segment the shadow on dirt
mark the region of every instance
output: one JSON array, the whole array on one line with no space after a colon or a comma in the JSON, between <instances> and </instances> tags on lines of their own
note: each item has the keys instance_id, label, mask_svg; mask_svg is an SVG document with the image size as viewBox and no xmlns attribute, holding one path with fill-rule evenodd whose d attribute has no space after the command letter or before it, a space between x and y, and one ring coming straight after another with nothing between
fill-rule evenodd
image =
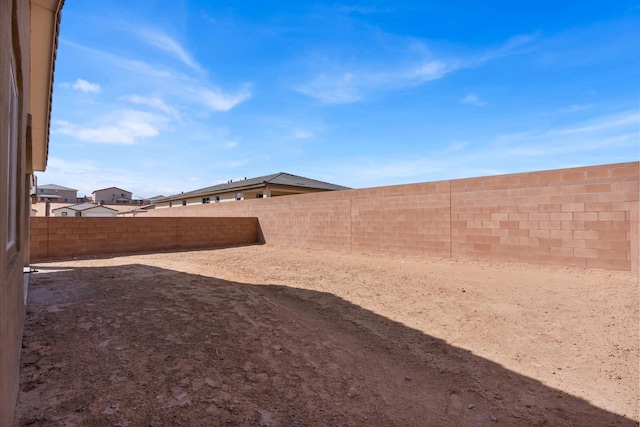
<instances>
[{"instance_id":1,"label":"shadow on dirt","mask_svg":"<svg viewBox=\"0 0 640 427\"><path fill-rule=\"evenodd\" d=\"M385 426L504 425L535 426L576 425L585 426L638 426L635 421L600 409L579 398L549 387L455 346L367 310L330 294L277 285L263 286L233 282L139 264L126 264L113 267L36 267L39 273L32 273L22 355L21 387L15 425L114 425Z\"/></svg>"}]
</instances>

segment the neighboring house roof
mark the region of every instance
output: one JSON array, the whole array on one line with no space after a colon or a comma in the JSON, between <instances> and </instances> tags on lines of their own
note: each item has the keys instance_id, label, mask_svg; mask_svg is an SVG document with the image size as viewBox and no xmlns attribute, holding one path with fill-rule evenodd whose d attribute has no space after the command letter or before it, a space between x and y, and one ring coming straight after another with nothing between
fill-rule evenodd
<instances>
[{"instance_id":1,"label":"neighboring house roof","mask_svg":"<svg viewBox=\"0 0 640 427\"><path fill-rule=\"evenodd\" d=\"M105 188L93 191L92 194L93 194L100 191L111 190L118 190L124 192L132 194L130 193L132 192L116 187L108 187L106 188Z\"/></svg>"},{"instance_id":2,"label":"neighboring house roof","mask_svg":"<svg viewBox=\"0 0 640 427\"><path fill-rule=\"evenodd\" d=\"M149 210L155 208L155 204L148 204L146 205L141 205L135 208L134 208L127 210L123 210L118 212L118 215L122 215L137 212L141 212L145 213Z\"/></svg>"},{"instance_id":3,"label":"neighboring house roof","mask_svg":"<svg viewBox=\"0 0 640 427\"><path fill-rule=\"evenodd\" d=\"M66 206L54 209L53 210L65 209L69 209L77 211L83 211L99 207L111 210L115 212L117 212L117 210L109 208L109 207L103 205L99 205L91 203L84 203L75 205L67 206Z\"/></svg>"},{"instance_id":4,"label":"neighboring house roof","mask_svg":"<svg viewBox=\"0 0 640 427\"><path fill-rule=\"evenodd\" d=\"M41 189L45 189L49 190L49 189L53 190L72 191L78 191L78 190L54 184L48 184L44 185L40 185L36 188Z\"/></svg>"},{"instance_id":5,"label":"neighboring house roof","mask_svg":"<svg viewBox=\"0 0 640 427\"><path fill-rule=\"evenodd\" d=\"M166 197L163 200L183 199L187 197L217 193L228 191L237 191L249 188L262 186L267 184L294 187L325 190L329 191L344 190L351 189L348 187L329 183L282 172L279 173L221 184Z\"/></svg>"},{"instance_id":6,"label":"neighboring house roof","mask_svg":"<svg viewBox=\"0 0 640 427\"><path fill-rule=\"evenodd\" d=\"M153 202L154 201L161 200L166 198L167 197L163 195L160 195L152 197L148 199L145 199Z\"/></svg>"},{"instance_id":7,"label":"neighboring house roof","mask_svg":"<svg viewBox=\"0 0 640 427\"><path fill-rule=\"evenodd\" d=\"M128 211L120 211L123 212L142 211L146 211L150 209L154 209L155 208L155 204L148 204L146 205L140 205L136 207L132 208Z\"/></svg>"}]
</instances>

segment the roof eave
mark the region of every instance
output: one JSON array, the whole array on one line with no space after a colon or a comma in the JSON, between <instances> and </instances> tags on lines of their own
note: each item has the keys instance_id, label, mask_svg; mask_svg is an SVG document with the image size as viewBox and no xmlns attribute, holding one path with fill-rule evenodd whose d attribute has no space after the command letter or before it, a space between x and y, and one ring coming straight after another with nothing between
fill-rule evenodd
<instances>
[{"instance_id":1,"label":"roof eave","mask_svg":"<svg viewBox=\"0 0 640 427\"><path fill-rule=\"evenodd\" d=\"M31 165L33 171L45 171L47 165L48 155L51 109L55 63L58 40L60 18L64 0L31 0L30 9L30 72L29 76L30 90L30 113L32 117L32 152Z\"/></svg>"},{"instance_id":2,"label":"roof eave","mask_svg":"<svg viewBox=\"0 0 640 427\"><path fill-rule=\"evenodd\" d=\"M196 190L192 192L179 194L174 196L169 196L156 202L159 203L186 199L219 194L225 194L235 192L239 192L247 190L258 189L266 187L266 183L259 183L250 185L233 187L209 191L200 191Z\"/></svg>"}]
</instances>

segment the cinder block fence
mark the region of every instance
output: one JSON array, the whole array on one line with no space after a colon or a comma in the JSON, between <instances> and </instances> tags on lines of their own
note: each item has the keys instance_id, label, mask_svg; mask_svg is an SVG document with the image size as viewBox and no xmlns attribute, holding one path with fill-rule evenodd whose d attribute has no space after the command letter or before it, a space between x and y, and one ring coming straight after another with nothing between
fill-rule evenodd
<instances>
[{"instance_id":1,"label":"cinder block fence","mask_svg":"<svg viewBox=\"0 0 640 427\"><path fill-rule=\"evenodd\" d=\"M103 255L178 250L203 249L248 244L255 244L259 242L259 226L256 218L143 218L31 217L30 253L32 262L53 258L66 258L76 256Z\"/></svg>"},{"instance_id":2,"label":"cinder block fence","mask_svg":"<svg viewBox=\"0 0 640 427\"><path fill-rule=\"evenodd\" d=\"M144 217L126 218L31 218L31 259L35 261L51 258L74 256L207 248L264 242L280 245L330 250L456 258L508 260L544 265L558 265L615 270L631 270L640 277L639 182L639 162L484 177L331 192L151 210Z\"/></svg>"},{"instance_id":3,"label":"cinder block fence","mask_svg":"<svg viewBox=\"0 0 640 427\"><path fill-rule=\"evenodd\" d=\"M282 245L343 251L517 261L543 265L563 265L587 268L639 271L638 191L639 162L614 164L444 181L212 204L156 209L146 214L147 219L167 217L257 217L265 242Z\"/></svg>"}]
</instances>

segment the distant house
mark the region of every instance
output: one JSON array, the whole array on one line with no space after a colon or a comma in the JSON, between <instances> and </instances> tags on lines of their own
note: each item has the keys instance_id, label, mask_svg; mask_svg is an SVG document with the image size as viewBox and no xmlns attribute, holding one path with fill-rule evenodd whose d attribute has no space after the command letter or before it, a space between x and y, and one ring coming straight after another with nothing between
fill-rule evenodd
<instances>
[{"instance_id":1,"label":"distant house","mask_svg":"<svg viewBox=\"0 0 640 427\"><path fill-rule=\"evenodd\" d=\"M155 204L146 204L148 205L144 205L133 208L133 209L121 211L117 213L118 218L119 217L133 217L138 216L138 215L147 213L149 209L150 210L155 208Z\"/></svg>"},{"instance_id":2,"label":"distant house","mask_svg":"<svg viewBox=\"0 0 640 427\"><path fill-rule=\"evenodd\" d=\"M84 203L80 204L57 208L52 210L53 215L57 217L115 217L118 211L114 209L104 206L91 203Z\"/></svg>"},{"instance_id":3,"label":"distant house","mask_svg":"<svg viewBox=\"0 0 640 427\"><path fill-rule=\"evenodd\" d=\"M49 203L37 203L32 205L32 211L35 211L35 213L32 212L34 216L42 217L47 216L47 209L49 213L49 216L53 215L53 210L58 209L56 208L66 207L82 203L83 202L69 203L47 202Z\"/></svg>"},{"instance_id":4,"label":"distant house","mask_svg":"<svg viewBox=\"0 0 640 427\"><path fill-rule=\"evenodd\" d=\"M159 195L152 197L148 199L148 203L151 204L155 204L156 202L166 198L166 196L162 195Z\"/></svg>"},{"instance_id":5,"label":"distant house","mask_svg":"<svg viewBox=\"0 0 640 427\"><path fill-rule=\"evenodd\" d=\"M290 174L282 172L275 174L253 178L234 181L167 197L155 201L156 208L167 208L172 207L233 201L309 193L317 192L346 190L350 188Z\"/></svg>"},{"instance_id":6,"label":"distant house","mask_svg":"<svg viewBox=\"0 0 640 427\"><path fill-rule=\"evenodd\" d=\"M94 203L103 204L132 204L132 193L123 189L115 187L110 187L103 189L94 191L92 194Z\"/></svg>"},{"instance_id":7,"label":"distant house","mask_svg":"<svg viewBox=\"0 0 640 427\"><path fill-rule=\"evenodd\" d=\"M36 197L38 202L46 202L73 203L77 203L77 192L78 190L54 184L48 184L46 185L38 185L36 191Z\"/></svg>"}]
</instances>

